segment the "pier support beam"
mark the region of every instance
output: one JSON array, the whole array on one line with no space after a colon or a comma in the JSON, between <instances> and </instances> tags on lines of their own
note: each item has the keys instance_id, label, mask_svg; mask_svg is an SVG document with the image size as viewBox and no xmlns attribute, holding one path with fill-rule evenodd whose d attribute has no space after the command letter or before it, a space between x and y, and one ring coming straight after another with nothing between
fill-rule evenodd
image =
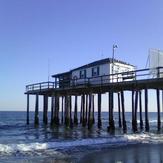
<instances>
[{"instance_id":1,"label":"pier support beam","mask_svg":"<svg viewBox=\"0 0 163 163\"><path fill-rule=\"evenodd\" d=\"M160 113L160 93L159 89L156 90L157 100L157 126L159 132L161 128L161 124Z\"/></svg>"},{"instance_id":2,"label":"pier support beam","mask_svg":"<svg viewBox=\"0 0 163 163\"><path fill-rule=\"evenodd\" d=\"M88 104L89 106L88 101L88 94L86 94L86 106L85 117L86 125L88 121Z\"/></svg>"},{"instance_id":3,"label":"pier support beam","mask_svg":"<svg viewBox=\"0 0 163 163\"><path fill-rule=\"evenodd\" d=\"M109 126L108 130L110 131L114 131L115 129L114 121L113 112L114 105L114 101L113 97L114 99L113 95L113 91L110 91L109 94Z\"/></svg>"},{"instance_id":4,"label":"pier support beam","mask_svg":"<svg viewBox=\"0 0 163 163\"><path fill-rule=\"evenodd\" d=\"M134 132L138 131L137 130L137 117L138 103L138 91L136 89L135 100L135 109L134 122Z\"/></svg>"},{"instance_id":5,"label":"pier support beam","mask_svg":"<svg viewBox=\"0 0 163 163\"><path fill-rule=\"evenodd\" d=\"M120 93L118 91L118 116L119 122L118 120L119 124L119 128L123 127L122 126L121 121L121 108L120 97Z\"/></svg>"},{"instance_id":6,"label":"pier support beam","mask_svg":"<svg viewBox=\"0 0 163 163\"><path fill-rule=\"evenodd\" d=\"M132 90L132 129L134 132L135 123L134 125L135 121L135 107L134 98L135 92L136 91Z\"/></svg>"},{"instance_id":7,"label":"pier support beam","mask_svg":"<svg viewBox=\"0 0 163 163\"><path fill-rule=\"evenodd\" d=\"M54 112L54 123L55 125L59 125L59 96L57 95L55 95L55 105L54 109L55 107Z\"/></svg>"},{"instance_id":8,"label":"pier support beam","mask_svg":"<svg viewBox=\"0 0 163 163\"><path fill-rule=\"evenodd\" d=\"M48 97L49 96L45 95L44 95L43 99L44 97L43 102L43 123L46 125L48 122L48 118L47 114L48 110Z\"/></svg>"},{"instance_id":9,"label":"pier support beam","mask_svg":"<svg viewBox=\"0 0 163 163\"><path fill-rule=\"evenodd\" d=\"M69 99L69 107L70 121L70 127L72 128L73 127L72 114L72 96L70 94Z\"/></svg>"},{"instance_id":10,"label":"pier support beam","mask_svg":"<svg viewBox=\"0 0 163 163\"><path fill-rule=\"evenodd\" d=\"M142 97L141 91L140 89L139 94L139 107L140 121L140 129L142 130L143 129L143 125L142 112L142 99L141 95Z\"/></svg>"},{"instance_id":11,"label":"pier support beam","mask_svg":"<svg viewBox=\"0 0 163 163\"><path fill-rule=\"evenodd\" d=\"M81 96L81 104L80 117L80 124L82 124L83 119L82 115L83 117L83 96Z\"/></svg>"},{"instance_id":12,"label":"pier support beam","mask_svg":"<svg viewBox=\"0 0 163 163\"><path fill-rule=\"evenodd\" d=\"M26 122L28 126L29 123L29 94L27 94L27 115L26 119L27 117Z\"/></svg>"},{"instance_id":13,"label":"pier support beam","mask_svg":"<svg viewBox=\"0 0 163 163\"><path fill-rule=\"evenodd\" d=\"M62 96L62 111L61 115L62 113L61 118L61 122L63 125L64 119L64 96Z\"/></svg>"},{"instance_id":14,"label":"pier support beam","mask_svg":"<svg viewBox=\"0 0 163 163\"><path fill-rule=\"evenodd\" d=\"M77 125L78 123L77 109L78 108L77 104L78 106L77 96L76 94L75 98L75 102L74 111L74 124Z\"/></svg>"},{"instance_id":15,"label":"pier support beam","mask_svg":"<svg viewBox=\"0 0 163 163\"><path fill-rule=\"evenodd\" d=\"M86 121L85 117L86 119L85 114L85 95L83 93L82 98L82 110L83 108L82 113L83 113L82 116L82 126L85 127L86 125Z\"/></svg>"},{"instance_id":16,"label":"pier support beam","mask_svg":"<svg viewBox=\"0 0 163 163\"><path fill-rule=\"evenodd\" d=\"M98 128L101 128L102 123L101 122L101 93L98 93Z\"/></svg>"},{"instance_id":17,"label":"pier support beam","mask_svg":"<svg viewBox=\"0 0 163 163\"><path fill-rule=\"evenodd\" d=\"M145 92L145 130L148 131L149 131L149 126L148 113L148 91L146 87Z\"/></svg>"},{"instance_id":18,"label":"pier support beam","mask_svg":"<svg viewBox=\"0 0 163 163\"><path fill-rule=\"evenodd\" d=\"M39 125L39 115L38 117L39 111L39 95L37 93L36 97L35 110L35 121L34 122L36 126Z\"/></svg>"},{"instance_id":19,"label":"pier support beam","mask_svg":"<svg viewBox=\"0 0 163 163\"><path fill-rule=\"evenodd\" d=\"M91 129L93 124L92 113L92 96L93 95L89 94L89 104L88 117L88 129Z\"/></svg>"},{"instance_id":20,"label":"pier support beam","mask_svg":"<svg viewBox=\"0 0 163 163\"><path fill-rule=\"evenodd\" d=\"M92 112L94 113L92 113L93 125L95 123L94 112L95 107L94 106L94 95L92 95Z\"/></svg>"},{"instance_id":21,"label":"pier support beam","mask_svg":"<svg viewBox=\"0 0 163 163\"><path fill-rule=\"evenodd\" d=\"M122 118L123 130L125 134L127 130L127 129L125 117L125 111L124 98L124 93L125 92L121 91L121 97L122 111Z\"/></svg>"},{"instance_id":22,"label":"pier support beam","mask_svg":"<svg viewBox=\"0 0 163 163\"><path fill-rule=\"evenodd\" d=\"M69 119L69 99L67 95L65 97L65 124L68 128L70 120Z\"/></svg>"},{"instance_id":23,"label":"pier support beam","mask_svg":"<svg viewBox=\"0 0 163 163\"><path fill-rule=\"evenodd\" d=\"M54 123L54 96L52 96L51 99L51 125L55 124Z\"/></svg>"}]
</instances>

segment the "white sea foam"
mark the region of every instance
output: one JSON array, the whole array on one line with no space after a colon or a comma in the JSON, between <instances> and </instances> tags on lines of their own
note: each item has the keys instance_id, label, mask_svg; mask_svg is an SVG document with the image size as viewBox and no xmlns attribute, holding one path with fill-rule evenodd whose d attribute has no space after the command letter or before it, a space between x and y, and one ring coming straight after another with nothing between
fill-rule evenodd
<instances>
[{"instance_id":1,"label":"white sea foam","mask_svg":"<svg viewBox=\"0 0 163 163\"><path fill-rule=\"evenodd\" d=\"M141 143L163 143L163 139L162 137L163 135L151 134L147 134L144 133L140 134L134 134L128 135L128 134L120 136L114 136L106 138L92 138L76 140L57 142L37 143L39 142L34 143L24 144L0 144L0 151L1 155L3 153L26 152L38 151L42 150L51 149L63 149L71 147L84 146L99 145L106 144L111 146L113 145L115 146L132 144Z\"/></svg>"}]
</instances>

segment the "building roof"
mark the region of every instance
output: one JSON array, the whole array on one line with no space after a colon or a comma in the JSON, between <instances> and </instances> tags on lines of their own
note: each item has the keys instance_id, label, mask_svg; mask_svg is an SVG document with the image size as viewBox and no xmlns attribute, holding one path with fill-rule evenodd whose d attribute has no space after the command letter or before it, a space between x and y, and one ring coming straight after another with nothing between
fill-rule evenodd
<instances>
[{"instance_id":1,"label":"building roof","mask_svg":"<svg viewBox=\"0 0 163 163\"><path fill-rule=\"evenodd\" d=\"M112 58L106 58L104 59L98 60L85 65L75 68L67 72L56 74L51 76L54 77L59 77L63 75L65 75L72 72L73 71L80 69L83 69L96 66L99 65L107 63L110 63L115 62L127 65L135 67L135 66L130 64L123 61L118 60L116 59L112 60Z\"/></svg>"}]
</instances>

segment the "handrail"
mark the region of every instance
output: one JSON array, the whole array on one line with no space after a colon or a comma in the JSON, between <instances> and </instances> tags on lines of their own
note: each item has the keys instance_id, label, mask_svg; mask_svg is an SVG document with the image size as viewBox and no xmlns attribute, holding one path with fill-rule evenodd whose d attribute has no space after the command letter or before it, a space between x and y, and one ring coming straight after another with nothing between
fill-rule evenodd
<instances>
[{"instance_id":1,"label":"handrail","mask_svg":"<svg viewBox=\"0 0 163 163\"><path fill-rule=\"evenodd\" d=\"M76 87L82 85L89 86L92 84L101 85L110 83L114 82L124 82L130 80L140 80L144 79L158 78L163 77L163 67L156 67L158 68L150 69L141 69L133 71L129 71L118 73L106 75L98 76L91 77L82 79L71 79L68 81L63 81L62 79L62 82L57 81L55 82L50 82L52 81L38 83L30 84L26 86L26 90L27 92L30 91L39 90L41 91L47 89L51 89L72 87ZM151 75L150 71L154 71L153 72ZM154 77L151 76L153 75ZM148 78L147 77L148 75Z\"/></svg>"}]
</instances>

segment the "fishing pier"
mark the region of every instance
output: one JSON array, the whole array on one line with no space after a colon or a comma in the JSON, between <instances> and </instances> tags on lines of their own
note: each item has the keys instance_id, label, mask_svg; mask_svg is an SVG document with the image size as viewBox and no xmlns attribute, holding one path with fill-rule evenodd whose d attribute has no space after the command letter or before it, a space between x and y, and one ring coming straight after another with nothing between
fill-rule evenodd
<instances>
[{"instance_id":1,"label":"fishing pier","mask_svg":"<svg viewBox=\"0 0 163 163\"><path fill-rule=\"evenodd\" d=\"M43 95L43 123L46 124L48 123L48 116L47 114L50 109L51 113L51 117L50 122L52 126L58 126L61 124L65 124L65 126L72 127L80 123L83 127L88 127L89 130L95 122L95 116L94 118L95 108L95 102L97 102L97 107L98 113L97 124L98 128L102 127L102 119L101 115L102 105L102 94L108 94L108 116L109 122L108 127L108 131L114 131L116 127L122 128L124 132L127 132L127 127L125 115L125 111L126 101L131 100L132 105L131 109L132 115L132 128L134 132L141 130L149 131L150 130L148 113L149 115L149 105L148 101L149 94L149 90L155 90L155 95L153 100L156 100L157 105L155 110L157 113L157 128L159 132L161 129L161 98L163 87L163 67L158 67L152 70L150 69L142 69L110 74L108 75L98 75L91 77L84 77L81 83L81 78L68 78L68 73L57 74L53 76L56 80L53 82L44 82L33 84L27 85L25 94L27 95L27 124L29 124L29 102L30 104L29 98L30 94L35 96L35 116L34 121L35 125L39 125L39 97ZM115 126L114 118L115 102L114 96L117 96L118 104L117 102L118 110L118 126ZM131 98L125 98L124 93L127 91L131 93ZM51 108L48 107L48 100L51 100ZM98 98L95 101L95 95ZM140 121L139 126L138 125L138 120ZM77 113L80 112L80 115Z\"/></svg>"}]
</instances>

